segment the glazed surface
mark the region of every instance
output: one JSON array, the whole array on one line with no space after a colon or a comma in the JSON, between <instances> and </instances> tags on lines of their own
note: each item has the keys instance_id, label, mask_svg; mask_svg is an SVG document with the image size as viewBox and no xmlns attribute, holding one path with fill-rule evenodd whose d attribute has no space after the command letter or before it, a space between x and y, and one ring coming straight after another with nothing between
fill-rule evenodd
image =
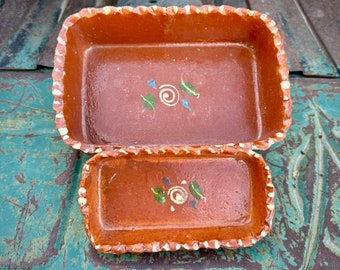
<instances>
[{"instance_id":1,"label":"glazed surface","mask_svg":"<svg viewBox=\"0 0 340 270\"><path fill-rule=\"evenodd\" d=\"M108 159L98 165L94 170L98 170L99 177L98 190L99 194L98 209L100 222L106 230L128 230L175 228L203 228L242 225L250 222L251 212L251 181L247 164L243 161L230 158L210 158L198 157L176 159L175 158L150 158L136 159L132 158ZM157 198L157 188L164 192L161 198ZM200 191L191 191L190 187L195 184ZM196 194L191 192L200 192Z\"/></svg>"},{"instance_id":2,"label":"glazed surface","mask_svg":"<svg viewBox=\"0 0 340 270\"><path fill-rule=\"evenodd\" d=\"M188 6L184 9L175 7L163 8L149 8L141 7L133 9L122 8L86 9L66 20L58 38L54 73L54 107L57 113L56 124L64 142L87 153L96 153L120 148L126 151L132 146L142 149L163 146L174 147L242 143L254 149L266 149L274 143L283 139L291 122L290 114L291 106L286 58L281 38L275 23L267 15L252 11L223 6L219 8L208 6L199 8Z\"/></svg>"},{"instance_id":3,"label":"glazed surface","mask_svg":"<svg viewBox=\"0 0 340 270\"><path fill-rule=\"evenodd\" d=\"M269 170L260 155L254 152L244 153L231 148L215 154L208 151L200 156L190 152L175 155L169 151L158 155L138 154L134 156L117 152L97 154L84 165L83 175L79 191L79 202L85 218L85 228L92 243L97 249L112 253L158 251L168 247L172 250L184 248L207 247L216 248L215 244L227 247L249 246L268 233L273 212L273 203L274 191Z\"/></svg>"},{"instance_id":4,"label":"glazed surface","mask_svg":"<svg viewBox=\"0 0 340 270\"><path fill-rule=\"evenodd\" d=\"M217 144L235 141L254 141L258 138L261 127L261 119L258 98L255 57L252 49L242 44L232 43L191 43L177 44L169 43L167 44L151 44L96 46L89 49L85 55L84 70L85 91L83 93L84 106L83 117L85 125L84 134L89 141L96 144L140 145L192 145ZM189 93L185 92L181 87L182 82L190 83Z\"/></svg>"}]
</instances>

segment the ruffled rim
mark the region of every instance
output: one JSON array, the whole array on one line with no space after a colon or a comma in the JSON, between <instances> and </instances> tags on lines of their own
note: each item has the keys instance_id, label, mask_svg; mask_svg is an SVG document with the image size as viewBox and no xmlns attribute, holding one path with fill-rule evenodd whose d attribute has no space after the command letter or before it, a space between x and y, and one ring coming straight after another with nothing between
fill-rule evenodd
<instances>
[{"instance_id":1,"label":"ruffled rim","mask_svg":"<svg viewBox=\"0 0 340 270\"><path fill-rule=\"evenodd\" d=\"M249 157L257 159L260 164L263 168L263 172L266 179L265 194L266 192L266 215L261 232L259 234L255 235L251 233L248 237L241 239L208 239L205 241L192 241L180 243L166 240L159 242L129 244L109 245L101 245L93 234L89 226L89 221L91 217L89 214L89 207L87 197L86 182L92 166L97 163L99 159L110 157L121 158L130 154L118 150L111 152L105 152L97 154L86 162L84 165L82 173L82 178L78 192L78 202L84 217L84 225L86 233L91 243L95 249L107 253L120 254L128 252L140 253L147 252L173 251L180 250L197 250L201 248L215 249L222 248L234 249L242 247L250 247L269 234L272 227L272 221L274 214L274 199L275 191L270 170L261 155L249 149L245 149L225 146L219 149L218 154L236 155L242 153L246 153ZM202 147L201 152L207 154L216 154L215 150L208 147ZM187 149L189 152L181 152L180 155L184 156L188 154L196 154L196 152L191 149ZM166 148L164 154L165 155L171 155L175 154L170 148Z\"/></svg>"},{"instance_id":2,"label":"ruffled rim","mask_svg":"<svg viewBox=\"0 0 340 270\"><path fill-rule=\"evenodd\" d=\"M273 144L283 140L292 123L291 112L292 102L290 96L290 92L289 71L287 65L287 57L283 45L283 40L279 33L275 22L267 15L259 12L242 8L235 8L228 6L206 6L196 7L188 5L182 8L174 6L168 7L160 7L156 6L146 7L142 6L134 8L132 7L115 7L89 8L83 9L79 12L72 15L66 19L58 36L58 43L56 48L54 61L55 65L52 73L53 83L52 93L54 97L53 107L56 112L55 122L58 130L64 142L75 149L80 150L86 153L99 153L105 151L115 151L139 153L144 151L148 153L159 153L165 147L157 146L134 146L95 144L87 143L75 140L70 136L63 113L64 78L65 74L64 70L66 46L67 42L67 30L81 18L89 18L101 14L109 15L110 14L150 14L154 15L195 14L203 14L218 13L223 15L234 14L241 16L247 16L261 19L266 25L273 35L273 41L277 49L277 58L279 65L279 72L281 79L282 102L284 109L284 114L282 128L273 136L264 140L259 140L252 142L244 142L236 144L228 144L231 145L238 145L243 148L266 150ZM195 148L198 153L204 146L189 147L173 146L169 146L175 154L187 148ZM216 148L216 145L210 145L209 148Z\"/></svg>"}]
</instances>

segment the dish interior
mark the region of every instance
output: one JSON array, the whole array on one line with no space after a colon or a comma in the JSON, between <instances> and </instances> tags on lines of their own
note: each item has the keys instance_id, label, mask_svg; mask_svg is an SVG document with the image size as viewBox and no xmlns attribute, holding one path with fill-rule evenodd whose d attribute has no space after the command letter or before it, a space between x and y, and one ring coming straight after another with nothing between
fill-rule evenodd
<instances>
[{"instance_id":1,"label":"dish interior","mask_svg":"<svg viewBox=\"0 0 340 270\"><path fill-rule=\"evenodd\" d=\"M258 18L244 17L236 15L206 14L199 16L188 14L157 16L150 14L98 14L90 18L81 18L68 29L64 70L64 105L63 112L70 137L86 144L126 146L134 145L139 146L166 145L170 146L223 144L235 142L250 142L268 138L278 132L282 126L283 117L282 92L280 88L280 75L278 69L277 50L273 43L272 35L263 21Z\"/></svg>"},{"instance_id":2,"label":"dish interior","mask_svg":"<svg viewBox=\"0 0 340 270\"><path fill-rule=\"evenodd\" d=\"M84 70L84 100L86 105L83 112L84 122L84 134L88 140L97 144L154 145L189 145L214 144L227 141L248 141L258 137L258 133L261 128L256 80L253 75L257 73L253 54L251 49L241 44L216 43L214 44L149 44L133 46L129 45L93 47L86 52Z\"/></svg>"},{"instance_id":3,"label":"dish interior","mask_svg":"<svg viewBox=\"0 0 340 270\"><path fill-rule=\"evenodd\" d=\"M251 233L257 235L263 226L266 213L265 179L259 165L251 158L235 158L231 156L171 157L143 157L124 157L116 158L112 157L104 158L90 165L91 171L83 184L87 191L89 229L93 232L100 231L97 241L102 245L106 243L111 245L119 243L130 244L142 242L149 243L156 241L172 241L181 243L192 240L201 241L217 239L241 239Z\"/></svg>"}]
</instances>

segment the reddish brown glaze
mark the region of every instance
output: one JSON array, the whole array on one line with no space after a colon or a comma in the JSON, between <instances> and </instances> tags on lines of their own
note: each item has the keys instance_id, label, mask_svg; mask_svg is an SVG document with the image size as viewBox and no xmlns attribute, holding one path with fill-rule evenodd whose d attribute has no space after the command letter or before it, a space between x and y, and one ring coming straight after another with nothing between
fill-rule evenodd
<instances>
[{"instance_id":1,"label":"reddish brown glaze","mask_svg":"<svg viewBox=\"0 0 340 270\"><path fill-rule=\"evenodd\" d=\"M274 190L268 168L260 156L254 152L244 153L231 148L222 151L217 155L208 151L199 156L193 153L175 155L169 152L157 155L130 155L115 153L98 154L85 164L80 190L80 202L85 218L85 227L93 245L100 250L113 253L134 252L144 252L181 249L214 248L221 246L232 248L250 246L268 233L273 212L273 200ZM157 197L160 193L159 189L163 192L161 197Z\"/></svg>"},{"instance_id":2,"label":"reddish brown glaze","mask_svg":"<svg viewBox=\"0 0 340 270\"><path fill-rule=\"evenodd\" d=\"M89 142L97 144L133 145L200 145L224 143L238 141L244 142L255 140L259 135L262 126L258 101L258 91L254 76L255 60L252 49L241 44L229 43L204 44L200 43L186 43L182 44L147 44L131 46L114 45L93 47L86 53L84 73L86 73L84 91L86 92L84 113L85 123L84 135ZM190 96L180 89L179 84L183 80L190 82L197 91L197 96ZM142 96L151 94L157 99L153 109L147 109L142 102ZM157 90L152 88L147 84L150 79L154 79ZM181 103L183 99L187 99L189 108L185 108ZM162 103L162 98L166 98L167 93L170 101Z\"/></svg>"},{"instance_id":3,"label":"reddish brown glaze","mask_svg":"<svg viewBox=\"0 0 340 270\"><path fill-rule=\"evenodd\" d=\"M85 9L69 17L64 23L58 38L53 75L53 107L56 112L56 125L65 143L86 153L99 153L85 164L79 191L79 201L84 218L86 232L95 248L104 252L118 253L131 252L155 252L164 250L249 247L270 232L274 208L274 191L269 170L261 156L250 149L267 149L274 143L283 139L291 123L291 103L286 56L276 24L267 15L254 11L223 6L219 7L208 6L198 7L188 6L184 8L172 7L165 8L157 7L117 8L111 7Z\"/></svg>"},{"instance_id":4,"label":"reddish brown glaze","mask_svg":"<svg viewBox=\"0 0 340 270\"><path fill-rule=\"evenodd\" d=\"M189 145L193 146L236 143L244 143L253 148L265 149L275 142L283 139L291 122L290 114L291 104L289 93L288 71L281 38L277 32L275 22L263 14L243 9L235 9L223 6L219 8L207 6L197 8L189 6L185 8L122 8L86 9L68 18L58 38L59 43L56 49L53 92L55 97L54 107L57 112L56 122L65 142L77 149L90 153L119 148L125 150L132 145L140 149L161 145L174 146ZM187 93L180 88L180 82L190 83L195 92ZM171 104L166 104L165 100L170 100L175 95Z\"/></svg>"}]
</instances>

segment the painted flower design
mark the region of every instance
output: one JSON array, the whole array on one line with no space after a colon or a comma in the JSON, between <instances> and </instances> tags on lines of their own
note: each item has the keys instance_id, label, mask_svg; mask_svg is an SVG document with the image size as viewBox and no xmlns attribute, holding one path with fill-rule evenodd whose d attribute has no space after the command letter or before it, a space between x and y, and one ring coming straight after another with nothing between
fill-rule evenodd
<instances>
[{"instance_id":1,"label":"painted flower design","mask_svg":"<svg viewBox=\"0 0 340 270\"><path fill-rule=\"evenodd\" d=\"M162 181L164 185L168 188L166 192L161 186L151 188L155 201L161 204L166 204L166 202L170 200L171 204L170 209L172 212L175 211L175 205L181 205L185 204L188 200L191 193L192 198L189 202L189 206L190 206L196 209L198 208L198 201L202 200L206 203L206 199L204 196L201 188L196 181L190 181L188 185L187 180L182 180L181 185L171 186L171 180L167 177L163 177Z\"/></svg>"},{"instance_id":2,"label":"painted flower design","mask_svg":"<svg viewBox=\"0 0 340 270\"><path fill-rule=\"evenodd\" d=\"M185 98L181 98L181 93L183 93L190 97L195 97L199 98L200 95L195 87L191 83L187 81L183 81L182 77L178 86L181 91L179 91L177 87L171 84L163 84L158 87L154 79L150 79L146 82L152 89L158 91L158 94L154 95L154 93L150 93L145 95L141 95L141 99L142 103L146 109L150 110L154 110L156 106L157 96L161 103L169 107L173 107L179 104L190 112L191 109L189 104L189 100Z\"/></svg>"}]
</instances>

